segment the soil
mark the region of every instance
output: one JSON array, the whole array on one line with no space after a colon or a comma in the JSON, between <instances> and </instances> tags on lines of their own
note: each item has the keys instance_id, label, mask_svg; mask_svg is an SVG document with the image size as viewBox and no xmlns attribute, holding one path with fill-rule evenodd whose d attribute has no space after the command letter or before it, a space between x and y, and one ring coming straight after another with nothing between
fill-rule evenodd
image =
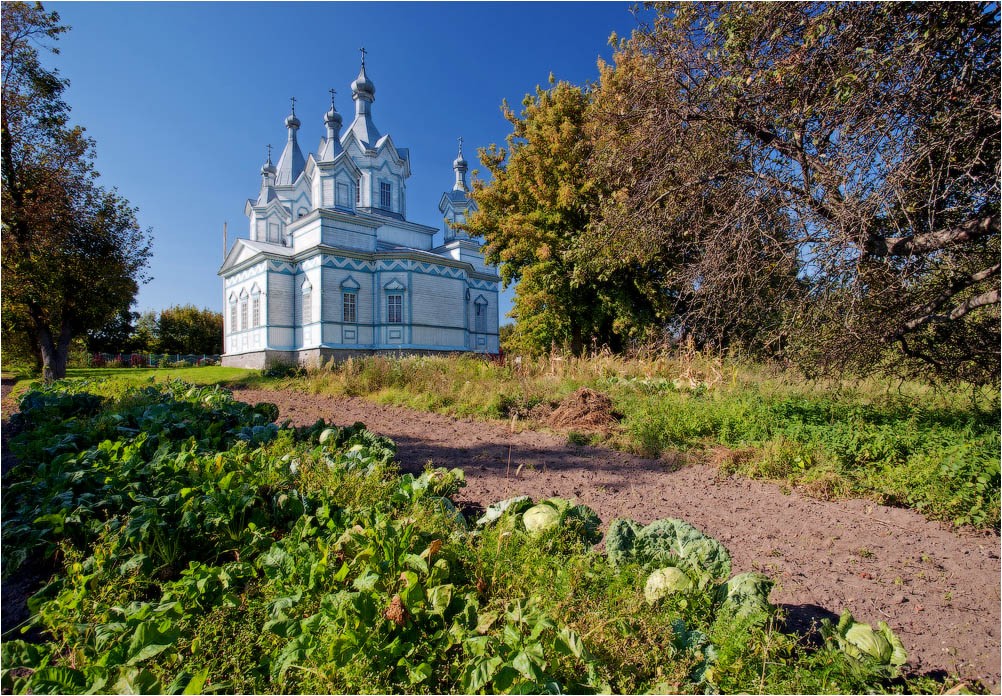
<instances>
[{"instance_id":1,"label":"soil","mask_svg":"<svg viewBox=\"0 0 1002 696\"><path fill-rule=\"evenodd\" d=\"M551 428L590 432L608 432L618 424L620 417L615 413L611 399L606 395L584 387L567 396L553 411L538 419L545 425Z\"/></svg>"},{"instance_id":2,"label":"soil","mask_svg":"<svg viewBox=\"0 0 1002 696\"><path fill-rule=\"evenodd\" d=\"M280 422L287 418L297 425L312 425L319 417L342 426L358 421L397 442L400 465L408 471L421 471L427 463L465 469L468 485L459 493L458 502L476 508L519 494L573 498L593 508L606 523L619 516L645 523L665 516L682 518L722 541L732 553L734 573L753 570L765 573L777 581L771 599L786 611L790 630L808 631L815 621L850 610L857 620L872 623L886 621L908 648L910 668L917 673L954 674L1000 693L1000 542L997 533L952 529L905 509L885 507L865 500L823 501L768 483L722 475L713 463L683 465L682 457L650 459L596 447L570 445L565 436L529 430L514 432L508 426L378 405L359 398L331 398L298 392L237 390L236 397L251 403L267 401L279 406ZM17 625L26 615L24 603L41 580L28 572L3 580L3 631ZM3 380L3 472L10 467L8 418L15 407L9 398L10 382ZM577 397L569 402L598 403L589 397ZM580 431L582 424L571 421L567 427Z\"/></svg>"},{"instance_id":3,"label":"soil","mask_svg":"<svg viewBox=\"0 0 1002 696\"><path fill-rule=\"evenodd\" d=\"M981 681L992 693L1000 692L1000 539L996 533L951 529L910 510L883 506L862 499L823 501L769 483L723 475L713 463L682 465L683 458L645 459L618 451L569 444L566 436L528 430L516 432L504 424L455 419L447 416L375 404L359 398L333 398L294 392L237 390L236 397L253 404L265 400L279 406L280 422L287 418L297 425L312 425L319 417L341 426L363 421L369 429L392 438L398 445L398 458L403 469L418 472L428 463L465 469L467 483L456 502L479 507L516 495L571 497L593 508L606 523L619 516L645 523L664 517L680 517L720 540L732 552L734 572L760 571L777 581L771 599L786 611L790 630L806 631L820 618L833 618L848 608L857 620L873 624L885 620L908 648L910 668L916 673L955 674L968 681ZM576 397L569 402L588 402L590 397ZM567 427L581 429L573 420Z\"/></svg>"}]
</instances>

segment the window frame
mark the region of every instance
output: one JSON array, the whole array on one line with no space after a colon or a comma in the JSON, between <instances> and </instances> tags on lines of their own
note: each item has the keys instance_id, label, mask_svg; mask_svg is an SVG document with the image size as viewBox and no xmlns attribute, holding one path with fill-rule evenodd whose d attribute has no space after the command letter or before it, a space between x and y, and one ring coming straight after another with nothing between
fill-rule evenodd
<instances>
[{"instance_id":1,"label":"window frame","mask_svg":"<svg viewBox=\"0 0 1002 696\"><path fill-rule=\"evenodd\" d=\"M387 294L387 324L403 324L403 293L394 292Z\"/></svg>"},{"instance_id":2,"label":"window frame","mask_svg":"<svg viewBox=\"0 0 1002 696\"><path fill-rule=\"evenodd\" d=\"M251 328L257 328L261 326L261 292L256 292L252 294L251 301Z\"/></svg>"},{"instance_id":3,"label":"window frame","mask_svg":"<svg viewBox=\"0 0 1002 696\"><path fill-rule=\"evenodd\" d=\"M344 290L342 304L342 319L343 323L352 324L357 324L357 291L353 290Z\"/></svg>"},{"instance_id":4,"label":"window frame","mask_svg":"<svg viewBox=\"0 0 1002 696\"><path fill-rule=\"evenodd\" d=\"M382 181L380 183L380 208L387 210L392 210L392 185L390 182Z\"/></svg>"}]
</instances>

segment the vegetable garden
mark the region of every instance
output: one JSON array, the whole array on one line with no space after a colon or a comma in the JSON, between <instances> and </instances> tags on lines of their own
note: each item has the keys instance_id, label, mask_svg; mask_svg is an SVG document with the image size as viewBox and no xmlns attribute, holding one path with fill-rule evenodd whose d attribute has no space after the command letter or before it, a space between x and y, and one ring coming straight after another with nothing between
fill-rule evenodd
<instances>
[{"instance_id":1,"label":"vegetable garden","mask_svg":"<svg viewBox=\"0 0 1002 696\"><path fill-rule=\"evenodd\" d=\"M175 383L113 390L106 384L76 382L36 388L22 396L13 448L20 465L6 476L3 504L3 568L8 575L23 566L43 569L50 579L30 600L26 636L4 636L2 689L15 693L384 692L543 693L646 692L849 692L941 690L931 678L903 675L904 648L889 628L855 622L848 614L806 637L783 632L783 618L769 601L771 579L755 573L733 574L727 548L682 520L665 519L643 526L632 520L612 520L601 547L600 520L590 508L557 498L537 502L521 497L498 502L480 513L458 511L451 499L464 484L463 471L429 468L419 476L399 472L393 443L358 424L351 427L278 425L275 406L241 404L220 388Z\"/></svg>"}]
</instances>

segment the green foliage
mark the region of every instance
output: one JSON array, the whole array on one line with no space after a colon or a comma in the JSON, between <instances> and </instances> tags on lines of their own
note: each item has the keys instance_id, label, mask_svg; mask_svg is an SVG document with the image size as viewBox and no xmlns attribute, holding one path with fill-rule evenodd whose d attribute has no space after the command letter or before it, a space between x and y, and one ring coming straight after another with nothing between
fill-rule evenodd
<instances>
[{"instance_id":1,"label":"green foliage","mask_svg":"<svg viewBox=\"0 0 1002 696\"><path fill-rule=\"evenodd\" d=\"M493 146L480 151L480 160L493 177L489 183L474 181L473 197L479 208L464 227L472 235L486 238L485 256L490 263L497 263L504 285L517 281L512 315L517 321L510 335L505 335L505 349L536 355L549 351L555 344L579 355L593 341L619 348L638 331L641 318L650 319L649 305L627 273L583 278L580 266L569 255L589 221L589 211L599 200L600 189L584 170L593 142L585 131L591 97L588 91L567 83L551 81L551 86L526 96L519 116L505 103L501 110L514 129L507 139L508 149Z\"/></svg>"},{"instance_id":2,"label":"green foliage","mask_svg":"<svg viewBox=\"0 0 1002 696\"><path fill-rule=\"evenodd\" d=\"M870 625L854 621L850 612L846 611L841 616L837 625L832 626L829 621L822 628L823 634L830 640L835 640L839 646L847 655L860 662L867 663L890 677L898 676L907 659L907 654L900 640L890 629L885 622L880 622L876 631Z\"/></svg>"},{"instance_id":3,"label":"green foliage","mask_svg":"<svg viewBox=\"0 0 1002 696\"><path fill-rule=\"evenodd\" d=\"M221 313L206 309L199 309L192 305L167 307L160 312L156 323L155 344L146 349L155 352L189 354L222 354L223 318Z\"/></svg>"},{"instance_id":4,"label":"green foliage","mask_svg":"<svg viewBox=\"0 0 1002 696\"><path fill-rule=\"evenodd\" d=\"M64 377L72 338L102 326L131 305L151 255L149 233L139 227L136 210L115 192L98 187L93 166L94 146L79 127L71 126L64 92L68 84L56 71L44 68L38 50L57 52L50 44L66 31L56 12L46 13L42 5L13 2L3 4L3 79L2 202L3 209L2 264L5 286L2 299L4 342L10 341L22 358L30 341L32 357L42 364L46 380Z\"/></svg>"},{"instance_id":5,"label":"green foliage","mask_svg":"<svg viewBox=\"0 0 1002 696\"><path fill-rule=\"evenodd\" d=\"M817 659L783 636L784 654L756 627L731 633L722 621L731 594L705 586L647 608L642 595L647 571L636 563L612 565L590 549L597 517L567 501L547 501L565 523L532 535L518 523L530 499L489 507L488 522L472 533L449 499L466 483L461 471L430 468L418 476L400 475L393 464L394 444L359 425L339 429L321 421L305 429L273 424L274 407L242 405L220 388L171 383L110 392L106 385L58 383L22 398L24 431L13 444L21 460L3 502L4 571L29 556L52 555L53 578L30 600L31 626L44 634L46 642L3 641L2 686L13 694L118 691L137 693L193 693L214 690L263 693L448 692L637 692L649 690L703 691L721 684L752 684L759 676L760 654L799 673L804 691L821 690L803 669ZM838 685L857 690L884 683L865 662ZM822 651L832 663L848 660L833 642ZM715 558L693 554L711 570Z\"/></svg>"}]
</instances>

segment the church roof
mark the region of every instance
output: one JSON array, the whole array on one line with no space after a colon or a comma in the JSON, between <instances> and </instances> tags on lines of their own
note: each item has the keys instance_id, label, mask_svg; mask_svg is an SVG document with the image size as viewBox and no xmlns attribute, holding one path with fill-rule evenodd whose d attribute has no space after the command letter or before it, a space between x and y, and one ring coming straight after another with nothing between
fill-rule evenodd
<instances>
[{"instance_id":1,"label":"church roof","mask_svg":"<svg viewBox=\"0 0 1002 696\"><path fill-rule=\"evenodd\" d=\"M305 166L305 159L297 141L296 133L301 124L295 114L293 101L293 108L290 116L286 118L285 124L288 130L288 140L277 164L275 185L284 186L293 184L302 172Z\"/></svg>"}]
</instances>

